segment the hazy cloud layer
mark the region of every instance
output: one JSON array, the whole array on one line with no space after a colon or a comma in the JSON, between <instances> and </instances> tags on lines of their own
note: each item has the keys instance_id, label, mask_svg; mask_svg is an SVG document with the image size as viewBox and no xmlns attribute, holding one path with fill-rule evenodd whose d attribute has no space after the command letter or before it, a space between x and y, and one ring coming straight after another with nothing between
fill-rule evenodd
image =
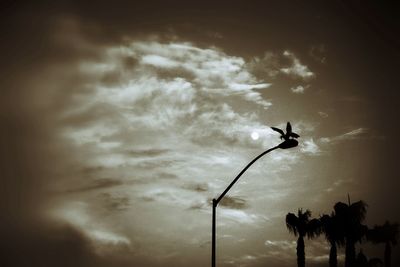
<instances>
[{"instance_id":1,"label":"hazy cloud layer","mask_svg":"<svg viewBox=\"0 0 400 267\"><path fill-rule=\"evenodd\" d=\"M114 247L150 244L158 239L169 241L171 234L179 229L184 232L207 228L210 209L210 199L217 196L250 158L266 148L279 143L278 135L260 120L258 113L273 104L265 98L270 83L260 80L253 75L249 64L242 58L228 55L216 47L201 48L186 42L173 42L165 43L150 39L134 41L122 46L104 48L96 61L84 61L79 63L79 72L87 78L84 86L86 90L78 91L74 94L72 103L62 112L61 119L63 123L61 135L77 152L86 156L79 161L77 169L83 170L84 181L75 181L68 192L74 192L74 197L62 196L62 205L54 207L54 217L65 221L79 229L92 242L96 243L98 253L103 254L106 247ZM287 171L300 160L303 154L318 154L319 148L310 138L297 153L278 151L268 156L267 169L263 170L260 163L249 170L243 186L234 189L221 201L219 215L221 219L220 224L237 231L237 225L245 224L257 228L270 221L258 204L266 198L246 199L237 196L237 192L254 192L265 190L265 185L257 189L257 184L273 173L278 177L269 184L285 191L289 190L279 178L279 173ZM162 244L153 249L138 250L146 255L158 254L160 258L168 257L172 248L166 250ZM312 128L311 124L294 122L293 126L297 132L306 138ZM195 240L203 242L207 239L206 231L200 231ZM164 224L165 230L146 235L153 227L157 227ZM171 239L190 245L183 234ZM195 213L182 225L178 221L191 213ZM109 213L110 219L99 222L104 215ZM260 135L256 141L251 138L252 132ZM271 192L265 197L272 199L276 194ZM285 128L286 121L274 126ZM250 187L246 186L247 179L253 180ZM63 187L70 182L64 181L57 187ZM152 213L145 213L145 209L153 209ZM134 235L140 228L143 234ZM134 214L140 214L140 218L135 218ZM179 253L172 257L183 256Z\"/></svg>"}]
</instances>

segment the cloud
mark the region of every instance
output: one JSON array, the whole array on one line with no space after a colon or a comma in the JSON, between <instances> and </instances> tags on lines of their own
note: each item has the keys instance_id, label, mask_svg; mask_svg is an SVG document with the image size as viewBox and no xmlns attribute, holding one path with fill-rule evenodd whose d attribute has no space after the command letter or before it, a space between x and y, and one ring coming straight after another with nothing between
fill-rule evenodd
<instances>
[{"instance_id":1,"label":"cloud","mask_svg":"<svg viewBox=\"0 0 400 267\"><path fill-rule=\"evenodd\" d=\"M205 192L209 190L209 187L207 183L188 183L190 184L186 184L182 187L185 189L191 190L197 192Z\"/></svg>"},{"instance_id":2,"label":"cloud","mask_svg":"<svg viewBox=\"0 0 400 267\"><path fill-rule=\"evenodd\" d=\"M278 248L284 250L293 250L295 249L297 244L296 241L278 240L266 240L265 242L265 246L273 248Z\"/></svg>"},{"instance_id":3,"label":"cloud","mask_svg":"<svg viewBox=\"0 0 400 267\"><path fill-rule=\"evenodd\" d=\"M64 207L52 212L52 216L57 219L66 222L82 232L88 239L92 240L97 247L98 251L103 251L104 245L123 246L129 246L131 242L128 238L120 234L116 233L112 230L107 228L100 222L93 220L88 211L90 207L87 203L81 202L71 202L64 205ZM109 195L106 196L110 197Z\"/></svg>"},{"instance_id":4,"label":"cloud","mask_svg":"<svg viewBox=\"0 0 400 267\"><path fill-rule=\"evenodd\" d=\"M115 251L107 257L102 256L93 251L93 245L90 239L72 226L58 222L53 222L45 221L36 222L30 221L31 227L24 226L24 229L15 229L9 228L8 231L13 231L12 234L8 234L2 235L3 242L0 260L0 264L4 266L54 266L67 267L72 266L83 267L98 266L102 267L115 265L122 266L129 266L133 263L124 262L118 253L130 253L129 249L122 249L122 251Z\"/></svg>"},{"instance_id":5,"label":"cloud","mask_svg":"<svg viewBox=\"0 0 400 267\"><path fill-rule=\"evenodd\" d=\"M183 79L187 81L194 87L200 90L216 94L227 95L235 94L241 96L249 101L252 101L262 106L267 107L272 103L262 99L261 94L254 89L265 89L271 85L266 83L260 83L246 68L246 62L240 57L229 56L215 48L200 48L196 47L190 43L172 43L166 44L155 42L134 42L130 46L125 48L126 54L134 55L139 61L141 66L145 67L149 65L155 68L153 71L157 73L165 73L164 70L171 70L170 74L176 77L177 73L181 73Z\"/></svg>"},{"instance_id":6,"label":"cloud","mask_svg":"<svg viewBox=\"0 0 400 267\"><path fill-rule=\"evenodd\" d=\"M272 106L259 91L269 87L270 83L260 82L246 69L245 61L241 58L230 56L215 48L201 49L189 43L173 43L165 44L152 41L138 41L124 47L106 49L102 63L88 62L83 64L81 70L84 74L93 76L93 83L86 85L92 88L91 96L82 94L76 104L64 113L64 123L70 123L70 127L65 129L64 134L78 145L93 143L99 149L106 149L120 152L123 147L136 158L148 153L150 157L169 148L129 148L126 143L136 144L133 136L146 135L149 142L155 137L156 131L172 134L178 131L198 141L209 134L218 136L230 142L250 143L244 139L255 128L265 132L266 127L259 125L255 114L238 114L225 100L237 101L238 98L249 105L255 104L262 108ZM116 153L112 160L100 161L104 165L117 165L127 163ZM119 74L114 76L117 80L111 84L97 83L111 72ZM127 71L124 66L126 58L136 58L136 63L133 69ZM72 123L78 117L86 119L85 124ZM189 121L193 125L185 129L181 125L188 125ZM126 123L132 126L122 128ZM165 69L172 71L166 75ZM106 112L96 113L100 110L107 110Z\"/></svg>"},{"instance_id":7,"label":"cloud","mask_svg":"<svg viewBox=\"0 0 400 267\"><path fill-rule=\"evenodd\" d=\"M227 208L234 209L246 209L248 206L247 202L245 199L238 197L232 197L227 195L221 200L220 205Z\"/></svg>"},{"instance_id":8,"label":"cloud","mask_svg":"<svg viewBox=\"0 0 400 267\"><path fill-rule=\"evenodd\" d=\"M316 77L315 73L310 70L309 67L301 63L300 61L293 52L286 50L283 53L279 54L271 52L265 52L264 57L254 57L251 61L247 63L248 67L252 72L261 77L267 75L272 78L276 78L279 74L283 74L293 78L299 78L306 81ZM291 88L292 91L297 89L297 93L303 92L306 87L300 86Z\"/></svg>"},{"instance_id":9,"label":"cloud","mask_svg":"<svg viewBox=\"0 0 400 267\"><path fill-rule=\"evenodd\" d=\"M154 157L159 156L163 154L168 152L168 150L166 149L154 149L149 148L151 149L133 149L126 152L129 156L138 157Z\"/></svg>"},{"instance_id":10,"label":"cloud","mask_svg":"<svg viewBox=\"0 0 400 267\"><path fill-rule=\"evenodd\" d=\"M337 136L331 137L326 137L320 138L320 141L323 143L335 143L348 140L353 140L361 138L362 136L366 134L368 130L367 128L362 128L362 127L350 131L346 133Z\"/></svg>"},{"instance_id":11,"label":"cloud","mask_svg":"<svg viewBox=\"0 0 400 267\"><path fill-rule=\"evenodd\" d=\"M249 213L242 210L230 209L220 209L219 212L220 216L229 219L233 222L236 223L249 224L254 226L255 224L261 220L265 220L266 219L262 217L255 214Z\"/></svg>"},{"instance_id":12,"label":"cloud","mask_svg":"<svg viewBox=\"0 0 400 267\"><path fill-rule=\"evenodd\" d=\"M293 87L290 89L293 93L298 94L303 94L305 90L305 86L304 88L302 85L298 85L300 86Z\"/></svg>"},{"instance_id":13,"label":"cloud","mask_svg":"<svg viewBox=\"0 0 400 267\"><path fill-rule=\"evenodd\" d=\"M337 179L339 180L334 181L329 187L324 190L327 192L332 192L336 191L340 192L344 189L342 188L347 188L353 184L354 182L354 180L352 179L345 179L347 180L341 179Z\"/></svg>"},{"instance_id":14,"label":"cloud","mask_svg":"<svg viewBox=\"0 0 400 267\"><path fill-rule=\"evenodd\" d=\"M163 68L177 68L179 65L179 63L170 59L169 58L157 55L143 55L141 59L141 63L144 64L152 65L156 67Z\"/></svg>"},{"instance_id":15,"label":"cloud","mask_svg":"<svg viewBox=\"0 0 400 267\"><path fill-rule=\"evenodd\" d=\"M316 140L315 142L313 138L304 138L304 134L303 136L304 140L300 144L300 149L304 154L313 155L319 155L324 152L324 148L326 148L326 145L331 145L339 143L344 141L355 140L362 138L368 130L365 128L357 128L346 133L339 135L331 137L322 137Z\"/></svg>"},{"instance_id":16,"label":"cloud","mask_svg":"<svg viewBox=\"0 0 400 267\"><path fill-rule=\"evenodd\" d=\"M265 245L267 248L267 252L265 253L265 257L278 257L283 260L291 262L295 261L296 257L296 250L297 242L288 240L266 240ZM313 262L328 262L330 248L326 240L320 237L310 242L307 243L307 260ZM340 252L339 255L339 259L341 260L343 256Z\"/></svg>"},{"instance_id":17,"label":"cloud","mask_svg":"<svg viewBox=\"0 0 400 267\"><path fill-rule=\"evenodd\" d=\"M319 147L314 141L312 138L311 139L305 140L301 143L301 151L306 154L316 155L320 153L321 151Z\"/></svg>"},{"instance_id":18,"label":"cloud","mask_svg":"<svg viewBox=\"0 0 400 267\"><path fill-rule=\"evenodd\" d=\"M266 73L269 77L273 78L277 76L280 72L281 64L282 64L280 56L278 54L271 52L265 52L263 56L261 57L254 57L248 64L249 69L253 72L260 75L265 75Z\"/></svg>"},{"instance_id":19,"label":"cloud","mask_svg":"<svg viewBox=\"0 0 400 267\"><path fill-rule=\"evenodd\" d=\"M338 137L338 138L342 140L349 139L353 139L367 132L367 129L365 128L359 128L354 130L353 130L342 135Z\"/></svg>"},{"instance_id":20,"label":"cloud","mask_svg":"<svg viewBox=\"0 0 400 267\"><path fill-rule=\"evenodd\" d=\"M114 195L110 193L102 193L98 195L99 200L102 202L102 207L103 207L108 210L113 211L117 210L118 211L127 210L130 206L130 201L129 197L121 195Z\"/></svg>"},{"instance_id":21,"label":"cloud","mask_svg":"<svg viewBox=\"0 0 400 267\"><path fill-rule=\"evenodd\" d=\"M105 178L101 178L103 179L99 179L86 181L86 184L78 187L65 190L64 192L70 193L74 193L87 191L100 189L109 188L116 186L122 185L123 183L121 180L117 179Z\"/></svg>"},{"instance_id":22,"label":"cloud","mask_svg":"<svg viewBox=\"0 0 400 267\"><path fill-rule=\"evenodd\" d=\"M318 111L318 116L319 114L322 118L326 118L330 115L328 113L320 111Z\"/></svg>"},{"instance_id":23,"label":"cloud","mask_svg":"<svg viewBox=\"0 0 400 267\"><path fill-rule=\"evenodd\" d=\"M293 54L295 53L285 50L282 55L288 58L292 61L292 65L289 67L285 67L280 69L281 72L295 78L297 77L301 78L305 80L315 77L315 75L307 66L302 64L298 58Z\"/></svg>"}]
</instances>

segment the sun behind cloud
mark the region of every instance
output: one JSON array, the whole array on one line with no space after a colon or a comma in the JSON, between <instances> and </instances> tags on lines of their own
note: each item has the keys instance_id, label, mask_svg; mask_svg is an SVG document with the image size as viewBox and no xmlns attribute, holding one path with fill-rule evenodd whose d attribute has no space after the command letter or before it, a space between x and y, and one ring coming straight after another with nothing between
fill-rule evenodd
<instances>
[{"instance_id":1,"label":"sun behind cloud","mask_svg":"<svg viewBox=\"0 0 400 267\"><path fill-rule=\"evenodd\" d=\"M259 138L259 133L254 131L251 133L251 138L254 140L258 140Z\"/></svg>"}]
</instances>

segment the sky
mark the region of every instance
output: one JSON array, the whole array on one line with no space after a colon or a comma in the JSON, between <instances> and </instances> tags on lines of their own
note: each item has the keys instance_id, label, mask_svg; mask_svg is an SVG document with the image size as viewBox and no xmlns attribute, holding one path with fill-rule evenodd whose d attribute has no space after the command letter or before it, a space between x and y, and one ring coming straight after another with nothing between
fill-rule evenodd
<instances>
[{"instance_id":1,"label":"sky","mask_svg":"<svg viewBox=\"0 0 400 267\"><path fill-rule=\"evenodd\" d=\"M399 222L398 138L398 63L400 59L399 20L399 3L367 1L233 1L149 1L68 1L24 3L9 0L1 4L1 63L0 134L2 182L0 197L2 217L0 221L2 266L98 266L102 267L147 266L206 266L210 264L211 240L211 199L218 197L244 166L260 153L280 143L279 134L271 130L271 126L284 128L290 120L294 131L300 135L298 147L288 150L276 150L258 160L229 192L217 208L217 266L266 266L287 267L296 265L296 238L286 230L285 215L300 208L311 210L314 218L331 213L334 203L363 200L369 205L365 224L371 227L386 221ZM306 240L306 266L328 266L329 245L322 236L314 240ZM370 257L383 257L384 245L356 244ZM400 263L400 248L394 247L393 265ZM344 250L339 248L339 260L343 262Z\"/></svg>"}]
</instances>

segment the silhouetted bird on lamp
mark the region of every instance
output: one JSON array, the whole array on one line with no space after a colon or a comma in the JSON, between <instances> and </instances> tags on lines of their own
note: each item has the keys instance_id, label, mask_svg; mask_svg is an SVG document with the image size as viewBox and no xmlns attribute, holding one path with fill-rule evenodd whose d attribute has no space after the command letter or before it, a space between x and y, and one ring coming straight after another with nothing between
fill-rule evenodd
<instances>
[{"instance_id":1,"label":"silhouetted bird on lamp","mask_svg":"<svg viewBox=\"0 0 400 267\"><path fill-rule=\"evenodd\" d=\"M271 127L274 131L279 132L281 134L280 138L285 140L289 140L291 138L289 137L297 138L301 137L297 134L293 132L292 133L292 128L290 122L287 122L286 131L286 135L283 130L280 129L275 127Z\"/></svg>"},{"instance_id":2,"label":"silhouetted bird on lamp","mask_svg":"<svg viewBox=\"0 0 400 267\"><path fill-rule=\"evenodd\" d=\"M273 130L281 134L280 138L285 140L279 146L280 148L285 149L297 146L298 144L297 140L295 140L295 138L299 138L300 136L292 131L292 127L289 121L288 123L287 121L286 132L285 134L284 131L280 129L275 127L271 127L272 129Z\"/></svg>"}]
</instances>

